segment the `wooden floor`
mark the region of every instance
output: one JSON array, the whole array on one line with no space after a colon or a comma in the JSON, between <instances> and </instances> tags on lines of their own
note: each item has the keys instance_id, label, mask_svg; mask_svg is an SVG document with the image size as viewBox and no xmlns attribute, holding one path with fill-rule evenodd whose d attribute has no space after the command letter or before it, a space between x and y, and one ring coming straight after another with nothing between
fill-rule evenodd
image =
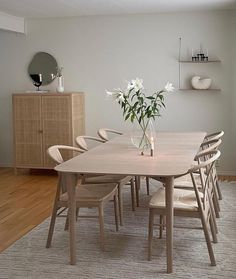
<instances>
[{"instance_id":1,"label":"wooden floor","mask_svg":"<svg viewBox=\"0 0 236 279\"><path fill-rule=\"evenodd\" d=\"M13 169L7 168L0 168L0 252L4 250L13 243L39 224L49 216L50 216L56 189L57 180L57 176L53 173L38 172L33 174L21 174L15 175ZM236 177L221 176L221 180L236 180Z\"/></svg>"},{"instance_id":2,"label":"wooden floor","mask_svg":"<svg viewBox=\"0 0 236 279\"><path fill-rule=\"evenodd\" d=\"M54 173L42 174L43 173L32 174L22 174L14 175L13 169L5 168L0 168L0 252L2 251L24 235L33 228L39 224L49 216L50 216L56 189L57 177Z\"/></svg>"}]
</instances>

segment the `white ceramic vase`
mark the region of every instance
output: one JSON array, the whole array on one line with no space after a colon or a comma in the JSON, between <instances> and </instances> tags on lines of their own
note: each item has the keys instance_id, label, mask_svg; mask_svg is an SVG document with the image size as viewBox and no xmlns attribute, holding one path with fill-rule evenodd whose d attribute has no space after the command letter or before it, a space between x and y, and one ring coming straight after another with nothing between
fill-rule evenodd
<instances>
[{"instance_id":1,"label":"white ceramic vase","mask_svg":"<svg viewBox=\"0 0 236 279\"><path fill-rule=\"evenodd\" d=\"M58 79L58 84L56 89L58 93L63 93L64 91L64 80L63 76L59 76Z\"/></svg>"}]
</instances>

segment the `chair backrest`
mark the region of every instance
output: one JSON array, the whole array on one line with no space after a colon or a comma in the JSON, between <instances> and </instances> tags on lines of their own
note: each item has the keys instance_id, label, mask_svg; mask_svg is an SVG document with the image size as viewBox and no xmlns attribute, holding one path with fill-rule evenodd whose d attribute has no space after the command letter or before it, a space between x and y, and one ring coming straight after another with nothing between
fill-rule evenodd
<instances>
[{"instance_id":1,"label":"chair backrest","mask_svg":"<svg viewBox=\"0 0 236 279\"><path fill-rule=\"evenodd\" d=\"M122 132L119 132L119 131L106 128L102 128L100 129L99 129L97 133L99 137L105 141L108 141L109 139L108 133L119 134L117 135L122 135Z\"/></svg>"},{"instance_id":2,"label":"chair backrest","mask_svg":"<svg viewBox=\"0 0 236 279\"><path fill-rule=\"evenodd\" d=\"M201 153L206 152L213 150L218 150L219 146L221 145L222 141L221 139L209 139L211 140L204 141L201 145L201 151L198 152L197 156L201 157Z\"/></svg>"},{"instance_id":3,"label":"chair backrest","mask_svg":"<svg viewBox=\"0 0 236 279\"><path fill-rule=\"evenodd\" d=\"M76 147L74 147L63 145L56 145L49 147L47 150L48 155L57 163L55 164L60 164L64 162L63 156L62 155L60 151L63 150L67 150L74 151L79 153L83 153L83 150L80 149ZM64 193L68 190L67 189L64 179L64 176L59 173L58 174L59 177L58 182L58 193ZM78 181L80 180L79 178Z\"/></svg>"},{"instance_id":4,"label":"chair backrest","mask_svg":"<svg viewBox=\"0 0 236 279\"><path fill-rule=\"evenodd\" d=\"M66 150L75 151L79 153L83 153L84 151L76 147L74 147L63 145L56 145L49 147L47 150L48 155L58 164L60 164L64 162L64 160L60 151L61 150Z\"/></svg>"},{"instance_id":5,"label":"chair backrest","mask_svg":"<svg viewBox=\"0 0 236 279\"><path fill-rule=\"evenodd\" d=\"M215 132L207 135L206 134L205 141L217 139L221 139L223 137L224 133L224 131L217 131L219 132Z\"/></svg>"},{"instance_id":6,"label":"chair backrest","mask_svg":"<svg viewBox=\"0 0 236 279\"><path fill-rule=\"evenodd\" d=\"M83 152L88 151L88 146L86 140L90 140L92 141L104 143L105 141L100 138L89 136L78 136L75 141L76 141L76 143Z\"/></svg>"},{"instance_id":7,"label":"chair backrest","mask_svg":"<svg viewBox=\"0 0 236 279\"><path fill-rule=\"evenodd\" d=\"M209 155L203 155L205 154L210 151L214 150L218 150L220 145L221 145L222 141L221 139L214 139L212 140L204 141L201 145L202 150L200 152L199 151L197 156L200 157L201 157L202 154L206 161L209 157ZM214 166L212 168L211 173L213 184L216 184L217 182L217 177L216 164L214 164ZM203 171L200 171L200 179L203 181L205 174Z\"/></svg>"},{"instance_id":8,"label":"chair backrest","mask_svg":"<svg viewBox=\"0 0 236 279\"><path fill-rule=\"evenodd\" d=\"M198 203L198 206L201 206L207 218L209 216L210 204L212 199L212 195L213 191L212 191L214 180L213 182L212 174L212 170L214 167L216 160L219 159L219 158L221 154L219 150L213 150L209 151L202 151L201 154L196 156L199 163L198 165L194 165L193 167L189 169L189 172L191 176ZM195 180L194 174L196 171L200 171L200 173L204 173L203 180L201 181L202 185L202 190L203 196L202 200L200 197L199 188Z\"/></svg>"}]
</instances>

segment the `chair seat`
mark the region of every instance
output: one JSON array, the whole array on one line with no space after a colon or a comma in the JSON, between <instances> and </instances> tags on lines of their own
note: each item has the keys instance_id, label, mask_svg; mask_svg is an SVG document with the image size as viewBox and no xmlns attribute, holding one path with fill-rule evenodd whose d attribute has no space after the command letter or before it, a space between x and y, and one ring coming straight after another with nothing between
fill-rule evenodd
<instances>
[{"instance_id":1,"label":"chair seat","mask_svg":"<svg viewBox=\"0 0 236 279\"><path fill-rule=\"evenodd\" d=\"M115 192L117 188L117 184L113 183L108 183L110 184L97 184L85 185L81 185L76 187L76 201L78 202L87 201L91 201L98 202L108 197ZM67 202L68 200L68 193L66 192L60 196L60 201Z\"/></svg>"},{"instance_id":2,"label":"chair seat","mask_svg":"<svg viewBox=\"0 0 236 279\"><path fill-rule=\"evenodd\" d=\"M174 187L181 188L193 188L193 185L192 180L190 174L187 174L187 175L177 178L174 181ZM201 186L201 183L200 174L194 174L194 178L197 185Z\"/></svg>"},{"instance_id":3,"label":"chair seat","mask_svg":"<svg viewBox=\"0 0 236 279\"><path fill-rule=\"evenodd\" d=\"M179 210L198 211L198 206L195 193L194 191L181 189L174 189L173 198L173 205L174 209ZM154 193L149 203L149 207L154 208L161 208L161 209L165 208L165 188L161 188L155 193ZM202 193L199 193L201 198L203 196Z\"/></svg>"},{"instance_id":4,"label":"chair seat","mask_svg":"<svg viewBox=\"0 0 236 279\"><path fill-rule=\"evenodd\" d=\"M114 175L98 175L100 176L88 177L85 176L84 181L85 184L95 183L93 184L100 183L120 183L125 184L129 182L132 178L132 176Z\"/></svg>"}]
</instances>

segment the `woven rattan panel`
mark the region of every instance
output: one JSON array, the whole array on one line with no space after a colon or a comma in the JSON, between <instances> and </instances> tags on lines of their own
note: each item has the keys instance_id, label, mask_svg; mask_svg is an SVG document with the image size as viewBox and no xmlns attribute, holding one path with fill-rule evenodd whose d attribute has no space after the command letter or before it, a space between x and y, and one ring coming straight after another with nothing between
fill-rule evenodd
<instances>
[{"instance_id":1,"label":"woven rattan panel","mask_svg":"<svg viewBox=\"0 0 236 279\"><path fill-rule=\"evenodd\" d=\"M43 162L42 157L42 147L41 123L41 98L37 96L35 97L29 96L16 96L13 101L14 111L14 123L15 145L15 160L17 165L23 165L41 166Z\"/></svg>"},{"instance_id":2,"label":"woven rattan panel","mask_svg":"<svg viewBox=\"0 0 236 279\"><path fill-rule=\"evenodd\" d=\"M13 94L14 131L15 147L15 167L42 168L52 168L56 165L51 160L47 154L48 147L56 144L71 145L69 146L75 145L75 139L77 136L85 133L84 108L84 93L64 93L57 94L53 93L47 94ZM64 160L71 158L73 154L69 153L64 153Z\"/></svg>"},{"instance_id":3,"label":"woven rattan panel","mask_svg":"<svg viewBox=\"0 0 236 279\"><path fill-rule=\"evenodd\" d=\"M58 144L68 145L72 145L72 139L71 137L72 133L71 128L72 130L71 123L71 96L57 96L59 97L51 96L43 96L42 101L42 112L43 134L43 150L44 162L45 166L53 166L54 164L47 154L46 151L50 146Z\"/></svg>"}]
</instances>

